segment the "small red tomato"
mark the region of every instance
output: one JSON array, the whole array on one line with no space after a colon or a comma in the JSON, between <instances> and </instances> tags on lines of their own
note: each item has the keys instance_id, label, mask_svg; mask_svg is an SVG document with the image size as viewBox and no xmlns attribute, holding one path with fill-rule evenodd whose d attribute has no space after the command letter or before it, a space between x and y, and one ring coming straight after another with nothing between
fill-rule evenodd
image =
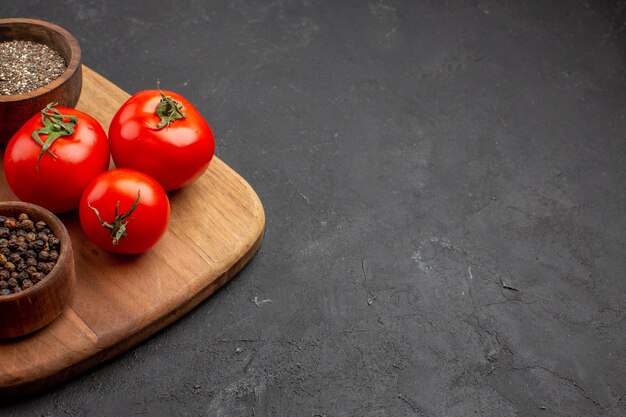
<instances>
[{"instance_id":1,"label":"small red tomato","mask_svg":"<svg viewBox=\"0 0 626 417\"><path fill-rule=\"evenodd\" d=\"M80 201L79 212L80 223L87 238L103 249L113 252L127 254L138 254L144 252L158 242L166 230L169 221L170 209L168 197L160 185L153 179L144 173L127 169L115 169L101 174L90 183L85 190Z\"/></svg>"},{"instance_id":2,"label":"small red tomato","mask_svg":"<svg viewBox=\"0 0 626 417\"><path fill-rule=\"evenodd\" d=\"M17 197L24 201L40 205L53 212L62 212L77 209L83 189L93 178L108 168L110 160L109 145L106 135L98 121L86 114L75 109L49 105L26 122L8 143L4 157L4 171L8 185Z\"/></svg>"},{"instance_id":3,"label":"small red tomato","mask_svg":"<svg viewBox=\"0 0 626 417\"><path fill-rule=\"evenodd\" d=\"M148 174L156 180L168 191L183 187L193 182L205 172L214 154L214 137L209 125L199 112L182 96L173 92L156 90L146 90L136 94L126 101L113 118L109 128L109 135L112 156L116 167L134 169Z\"/></svg>"}]
</instances>

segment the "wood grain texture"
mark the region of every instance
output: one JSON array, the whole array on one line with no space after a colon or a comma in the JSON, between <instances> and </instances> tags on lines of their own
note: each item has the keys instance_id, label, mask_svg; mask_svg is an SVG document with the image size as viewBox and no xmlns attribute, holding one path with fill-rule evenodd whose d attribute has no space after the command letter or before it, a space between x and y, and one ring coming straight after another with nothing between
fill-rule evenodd
<instances>
[{"instance_id":1,"label":"wood grain texture","mask_svg":"<svg viewBox=\"0 0 626 417\"><path fill-rule=\"evenodd\" d=\"M172 209L170 225L162 240L145 254L137 256L123 256L106 253L87 241L82 233L75 212L61 216L72 239L77 274L73 298L58 320L43 329L25 338L0 342L0 397L6 398L47 387L73 376L132 347L182 316L224 284L249 261L260 245L265 221L263 207L255 192L239 175L215 156L208 170L198 181L182 190L169 194ZM106 129L118 107L128 98L128 94L84 66L84 84L83 93L77 107L98 119ZM3 176L0 180L0 200L14 199Z\"/></svg>"},{"instance_id":2,"label":"wood grain texture","mask_svg":"<svg viewBox=\"0 0 626 417\"><path fill-rule=\"evenodd\" d=\"M67 63L67 70L49 84L28 93L17 95L0 95L0 143L7 143L15 132L32 116L43 109L48 103L55 102L62 106L71 107L75 106L81 94L82 78L81 51L77 40L66 30L56 25L41 20L8 18L0 20L0 41L15 40L27 40L45 44L60 53Z\"/></svg>"}]
</instances>

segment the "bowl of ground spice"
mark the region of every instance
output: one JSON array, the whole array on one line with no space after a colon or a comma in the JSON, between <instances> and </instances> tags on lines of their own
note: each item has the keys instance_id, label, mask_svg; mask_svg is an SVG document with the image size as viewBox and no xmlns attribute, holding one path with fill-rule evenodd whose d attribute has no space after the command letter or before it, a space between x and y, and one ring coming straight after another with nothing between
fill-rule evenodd
<instances>
[{"instance_id":1,"label":"bowl of ground spice","mask_svg":"<svg viewBox=\"0 0 626 417\"><path fill-rule=\"evenodd\" d=\"M12 338L26 335L40 329L50 323L61 314L69 301L75 278L74 259L69 235L61 220L49 211L39 206L23 202L0 202L0 338Z\"/></svg>"},{"instance_id":2,"label":"bowl of ground spice","mask_svg":"<svg viewBox=\"0 0 626 417\"><path fill-rule=\"evenodd\" d=\"M68 31L54 24L39 20L10 18L0 20L0 143L7 143L15 132L31 117L42 110L46 105L53 102L66 107L74 107L79 99L82 86L81 52L77 41Z\"/></svg>"}]
</instances>

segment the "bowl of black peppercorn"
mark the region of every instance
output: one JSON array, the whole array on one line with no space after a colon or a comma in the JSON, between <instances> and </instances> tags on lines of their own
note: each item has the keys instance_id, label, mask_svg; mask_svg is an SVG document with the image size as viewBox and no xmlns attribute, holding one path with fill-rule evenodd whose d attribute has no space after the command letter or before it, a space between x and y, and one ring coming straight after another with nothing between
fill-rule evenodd
<instances>
[{"instance_id":1,"label":"bowl of black peppercorn","mask_svg":"<svg viewBox=\"0 0 626 417\"><path fill-rule=\"evenodd\" d=\"M36 331L51 323L60 315L69 302L75 278L74 260L70 238L66 228L58 217L42 207L24 202L0 202L0 338L6 339L23 336Z\"/></svg>"}]
</instances>

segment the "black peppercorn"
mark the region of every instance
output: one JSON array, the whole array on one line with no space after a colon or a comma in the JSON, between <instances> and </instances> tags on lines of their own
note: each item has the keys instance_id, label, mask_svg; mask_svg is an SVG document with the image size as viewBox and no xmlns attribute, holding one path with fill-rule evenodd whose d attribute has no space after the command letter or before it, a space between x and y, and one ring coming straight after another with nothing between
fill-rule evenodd
<instances>
[{"instance_id":1,"label":"black peppercorn","mask_svg":"<svg viewBox=\"0 0 626 417\"><path fill-rule=\"evenodd\" d=\"M35 272L31 274L29 274L31 281L35 284L39 282L40 282L43 277L41 273L39 272Z\"/></svg>"},{"instance_id":2,"label":"black peppercorn","mask_svg":"<svg viewBox=\"0 0 626 417\"><path fill-rule=\"evenodd\" d=\"M0 280L0 289L3 289L8 288L8 282L5 280Z\"/></svg>"},{"instance_id":3,"label":"black peppercorn","mask_svg":"<svg viewBox=\"0 0 626 417\"><path fill-rule=\"evenodd\" d=\"M12 237L9 241L8 248L12 251L14 251L18 249L20 245L20 244L15 237L16 236L12 236Z\"/></svg>"},{"instance_id":4,"label":"black peppercorn","mask_svg":"<svg viewBox=\"0 0 626 417\"><path fill-rule=\"evenodd\" d=\"M11 290L7 289L0 289L0 295L9 295L11 294Z\"/></svg>"},{"instance_id":5,"label":"black peppercorn","mask_svg":"<svg viewBox=\"0 0 626 417\"><path fill-rule=\"evenodd\" d=\"M38 239L30 243L29 248L36 252L39 252L44 249L45 245L45 244L42 240Z\"/></svg>"},{"instance_id":6,"label":"black peppercorn","mask_svg":"<svg viewBox=\"0 0 626 417\"><path fill-rule=\"evenodd\" d=\"M28 231L32 230L34 226L32 221L28 219L23 220L19 221L18 226L18 228L24 230L28 230Z\"/></svg>"},{"instance_id":7,"label":"black peppercorn","mask_svg":"<svg viewBox=\"0 0 626 417\"><path fill-rule=\"evenodd\" d=\"M41 240L45 243L47 243L49 238L49 235L43 232L38 232L36 238L37 236L37 239Z\"/></svg>"},{"instance_id":8,"label":"black peppercorn","mask_svg":"<svg viewBox=\"0 0 626 417\"><path fill-rule=\"evenodd\" d=\"M47 261L49 258L49 252L46 250L41 250L38 255L38 259L41 261Z\"/></svg>"},{"instance_id":9,"label":"black peppercorn","mask_svg":"<svg viewBox=\"0 0 626 417\"><path fill-rule=\"evenodd\" d=\"M42 221L38 221L37 223L36 221L35 227L38 232L40 232L47 228L47 227L46 223Z\"/></svg>"},{"instance_id":10,"label":"black peppercorn","mask_svg":"<svg viewBox=\"0 0 626 417\"><path fill-rule=\"evenodd\" d=\"M16 278L10 278L8 281L8 286L12 288L14 288L18 286L19 284Z\"/></svg>"},{"instance_id":11,"label":"black peppercorn","mask_svg":"<svg viewBox=\"0 0 626 417\"><path fill-rule=\"evenodd\" d=\"M15 266L12 262L6 262L4 266L4 269L10 272L11 272L15 271L16 267Z\"/></svg>"},{"instance_id":12,"label":"black peppercorn","mask_svg":"<svg viewBox=\"0 0 626 417\"><path fill-rule=\"evenodd\" d=\"M9 229L13 229L16 228L17 224L16 218L10 217L5 220L4 225L6 227Z\"/></svg>"},{"instance_id":13,"label":"black peppercorn","mask_svg":"<svg viewBox=\"0 0 626 417\"><path fill-rule=\"evenodd\" d=\"M38 270L47 275L52 269L52 267L50 263L44 262L39 262L37 266Z\"/></svg>"},{"instance_id":14,"label":"black peppercorn","mask_svg":"<svg viewBox=\"0 0 626 417\"><path fill-rule=\"evenodd\" d=\"M50 236L48 241L49 245L50 248L58 251L60 247L60 241L57 237L53 236Z\"/></svg>"}]
</instances>

